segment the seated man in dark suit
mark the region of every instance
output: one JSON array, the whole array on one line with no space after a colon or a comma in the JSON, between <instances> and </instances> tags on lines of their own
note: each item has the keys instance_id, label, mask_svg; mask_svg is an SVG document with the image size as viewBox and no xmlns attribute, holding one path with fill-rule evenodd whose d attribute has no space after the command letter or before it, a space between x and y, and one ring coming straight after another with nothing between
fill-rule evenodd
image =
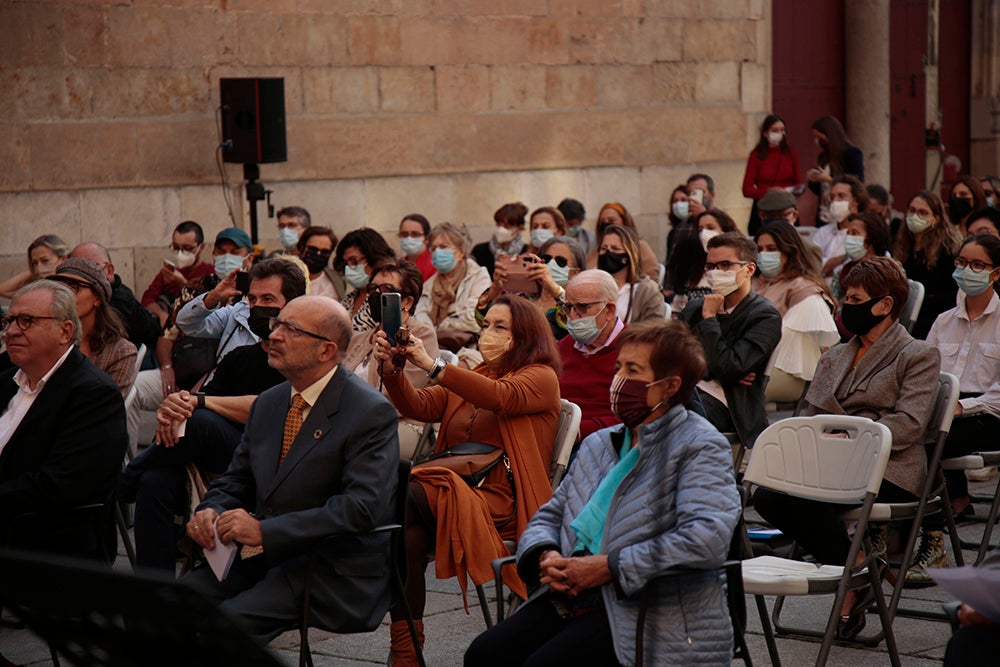
<instances>
[{"instance_id":1,"label":"seated man in dark suit","mask_svg":"<svg viewBox=\"0 0 1000 667\"><path fill-rule=\"evenodd\" d=\"M16 367L0 376L0 486L0 545L101 559L114 555L113 492L127 444L124 405L118 387L77 349L81 334L74 293L65 285L43 279L19 289L2 321L4 340L11 360ZM104 509L86 517L68 512L75 507L103 502ZM27 513L40 513L27 521L17 518Z\"/></svg>"},{"instance_id":2,"label":"seated man in dark suit","mask_svg":"<svg viewBox=\"0 0 1000 667\"><path fill-rule=\"evenodd\" d=\"M226 579L219 582L208 567L193 571L187 578L193 586L221 603L221 607L238 619L250 633L265 643L297 623L309 552L327 537L337 536L317 554L321 576L312 585L314 618L323 626L346 632L371 630L378 626L389 606L389 543L385 535L371 535L372 528L392 520L399 456L396 410L377 390L342 367L340 361L351 339L351 319L340 303L325 297L303 297L291 301L273 321L268 353L269 363L290 381L262 393L251 408L248 423L229 469L214 482L187 527L188 535L206 550L215 547L214 528L225 545L234 542L243 545Z\"/></svg>"},{"instance_id":3,"label":"seated man in dark suit","mask_svg":"<svg viewBox=\"0 0 1000 667\"><path fill-rule=\"evenodd\" d=\"M196 464L205 473L220 474L226 470L242 435L252 403L260 393L283 382L285 378L267 363L269 323L289 301L305 294L306 278L299 266L284 259L276 258L260 261L250 270L249 312L248 323L262 341L231 350L220 362L210 380L198 394L181 391L166 396L157 412L157 444L147 448L132 460L123 473L119 485L119 495L122 500L135 503L135 539L137 565L175 572L177 534L174 515L186 515L188 497L185 490L187 464ZM184 424L183 437L178 431Z\"/></svg>"},{"instance_id":4,"label":"seated man in dark suit","mask_svg":"<svg viewBox=\"0 0 1000 667\"><path fill-rule=\"evenodd\" d=\"M756 438L767 425L764 392L767 379L765 373L770 358L781 337L781 316L771 302L751 291L751 279L756 270L757 252L755 243L736 231L718 235L709 240L705 274L713 292L703 298L691 300L680 317L688 323L704 348L708 369L705 378L698 386L706 417L722 432L737 432L743 444L751 448Z\"/></svg>"}]
</instances>

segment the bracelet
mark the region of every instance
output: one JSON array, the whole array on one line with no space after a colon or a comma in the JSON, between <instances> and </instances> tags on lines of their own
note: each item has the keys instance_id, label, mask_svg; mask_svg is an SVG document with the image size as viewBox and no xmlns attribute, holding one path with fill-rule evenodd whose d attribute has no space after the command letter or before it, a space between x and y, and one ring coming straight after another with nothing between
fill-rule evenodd
<instances>
[{"instance_id":1,"label":"bracelet","mask_svg":"<svg viewBox=\"0 0 1000 667\"><path fill-rule=\"evenodd\" d=\"M206 395L200 392L196 394L197 400L197 408L204 409L206 408Z\"/></svg>"},{"instance_id":2,"label":"bracelet","mask_svg":"<svg viewBox=\"0 0 1000 667\"><path fill-rule=\"evenodd\" d=\"M438 357L434 362L434 364L430 370L427 373L428 378L433 379L437 377L444 369L448 365L442 358Z\"/></svg>"},{"instance_id":3,"label":"bracelet","mask_svg":"<svg viewBox=\"0 0 1000 667\"><path fill-rule=\"evenodd\" d=\"M161 370L169 370L173 368L172 364L168 364L161 366Z\"/></svg>"}]
</instances>

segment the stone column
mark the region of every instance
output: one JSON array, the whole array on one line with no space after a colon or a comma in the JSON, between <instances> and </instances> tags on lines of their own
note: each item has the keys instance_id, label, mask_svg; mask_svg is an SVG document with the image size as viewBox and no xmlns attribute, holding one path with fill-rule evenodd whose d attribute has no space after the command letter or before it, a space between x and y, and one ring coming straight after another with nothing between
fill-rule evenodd
<instances>
[{"instance_id":1,"label":"stone column","mask_svg":"<svg viewBox=\"0 0 1000 667\"><path fill-rule=\"evenodd\" d=\"M968 172L978 175L992 175L1000 173L1000 7L992 0L974 0L973 5L971 62L972 81L971 88L970 164Z\"/></svg>"},{"instance_id":2,"label":"stone column","mask_svg":"<svg viewBox=\"0 0 1000 667\"><path fill-rule=\"evenodd\" d=\"M882 184L891 190L890 173L890 65L889 57L890 0L845 0L845 64L846 126L849 136L864 152L866 182Z\"/></svg>"}]
</instances>

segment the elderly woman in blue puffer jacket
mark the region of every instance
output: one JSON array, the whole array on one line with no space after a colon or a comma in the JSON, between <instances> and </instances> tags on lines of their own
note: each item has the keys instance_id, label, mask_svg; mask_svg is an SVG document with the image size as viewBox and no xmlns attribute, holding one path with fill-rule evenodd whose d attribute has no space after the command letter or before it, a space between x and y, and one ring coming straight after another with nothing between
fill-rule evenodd
<instances>
[{"instance_id":1,"label":"elderly woman in blue puffer jacket","mask_svg":"<svg viewBox=\"0 0 1000 667\"><path fill-rule=\"evenodd\" d=\"M516 614L479 636L465 653L465 665L546 665L550 664L633 665L635 658L635 634L640 594L645 585L672 567L701 569L664 580L650 598L644 641L644 661L651 665L730 665L732 632L721 571L741 509L728 442L707 420L683 408L697 382L705 375L705 360L700 344L679 320L632 325L621 334L617 370L610 391L612 408L624 424L591 434L584 442L565 480L531 520L519 542L517 560L521 577L540 586Z\"/></svg>"}]
</instances>

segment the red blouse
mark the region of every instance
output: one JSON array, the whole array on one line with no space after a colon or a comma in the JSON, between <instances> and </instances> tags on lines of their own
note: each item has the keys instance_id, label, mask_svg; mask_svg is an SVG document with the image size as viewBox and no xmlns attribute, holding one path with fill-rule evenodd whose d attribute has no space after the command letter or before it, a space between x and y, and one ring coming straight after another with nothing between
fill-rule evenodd
<instances>
[{"instance_id":1,"label":"red blouse","mask_svg":"<svg viewBox=\"0 0 1000 667\"><path fill-rule=\"evenodd\" d=\"M743 196L759 201L769 189L775 187L789 187L801 184L799 161L798 155L794 148L789 148L787 153L783 153L779 147L769 147L767 158L761 161L755 148L751 153L748 158L742 189Z\"/></svg>"}]
</instances>

